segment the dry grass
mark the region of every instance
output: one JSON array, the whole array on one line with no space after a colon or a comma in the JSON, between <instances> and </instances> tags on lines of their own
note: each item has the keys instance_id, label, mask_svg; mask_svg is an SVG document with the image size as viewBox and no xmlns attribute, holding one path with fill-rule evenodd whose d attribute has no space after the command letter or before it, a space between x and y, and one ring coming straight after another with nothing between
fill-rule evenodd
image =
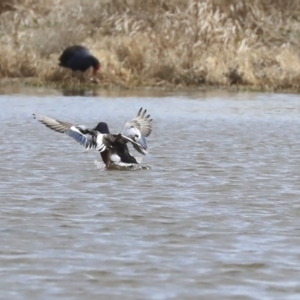
<instances>
[{"instance_id":1,"label":"dry grass","mask_svg":"<svg viewBox=\"0 0 300 300\"><path fill-rule=\"evenodd\" d=\"M74 44L84 44L101 60L102 68L98 76L102 85L140 86L144 85L167 86L197 86L202 85L225 86L235 85L261 89L283 89L300 90L300 58L299 54L300 32L300 0L161 0L38 0L0 0L0 78L26 78L37 84L53 83L57 84L73 82L69 71L58 67L57 60L64 47Z\"/></svg>"}]
</instances>

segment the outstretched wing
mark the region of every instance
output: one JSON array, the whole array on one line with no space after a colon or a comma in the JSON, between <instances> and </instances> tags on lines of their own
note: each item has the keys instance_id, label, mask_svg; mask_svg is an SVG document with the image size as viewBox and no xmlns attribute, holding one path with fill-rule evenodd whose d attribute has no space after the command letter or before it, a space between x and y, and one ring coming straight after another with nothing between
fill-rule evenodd
<instances>
[{"instance_id":1,"label":"outstretched wing","mask_svg":"<svg viewBox=\"0 0 300 300\"><path fill-rule=\"evenodd\" d=\"M143 110L143 108L140 108L140 109L135 117L130 121L125 123L125 125L122 134L137 143L138 144L133 144L134 148L138 151L142 148L141 147L145 150L147 149L147 145L146 138L147 137L151 134L152 128L152 119L150 119L150 114L147 115L147 109Z\"/></svg>"},{"instance_id":2,"label":"outstretched wing","mask_svg":"<svg viewBox=\"0 0 300 300\"><path fill-rule=\"evenodd\" d=\"M125 122L129 125L134 127L134 128L138 129L143 136L147 137L151 134L152 128L152 119L150 119L150 114L147 115L147 109L143 110L143 108L141 107L137 114L130 122Z\"/></svg>"},{"instance_id":3,"label":"outstretched wing","mask_svg":"<svg viewBox=\"0 0 300 300\"><path fill-rule=\"evenodd\" d=\"M121 147L117 145L123 145L127 143L128 142L132 143L133 147L140 153L144 155L148 153L147 152L141 144L124 135L120 133L121 134L105 134L103 139L103 143L105 144L107 148L119 148Z\"/></svg>"},{"instance_id":4,"label":"outstretched wing","mask_svg":"<svg viewBox=\"0 0 300 300\"><path fill-rule=\"evenodd\" d=\"M43 124L47 127L55 131L60 133L64 133L71 137L87 149L95 149L101 152L107 149L106 145L103 142L103 137L104 135L98 132L88 128L82 125L74 125L71 123L58 120L47 117L46 116L33 114L34 118Z\"/></svg>"}]
</instances>

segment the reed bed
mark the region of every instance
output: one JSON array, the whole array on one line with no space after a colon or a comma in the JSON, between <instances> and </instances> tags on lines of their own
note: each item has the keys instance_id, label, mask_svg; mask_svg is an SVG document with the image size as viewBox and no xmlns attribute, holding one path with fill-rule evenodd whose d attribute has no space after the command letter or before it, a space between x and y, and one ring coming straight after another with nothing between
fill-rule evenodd
<instances>
[{"instance_id":1,"label":"reed bed","mask_svg":"<svg viewBox=\"0 0 300 300\"><path fill-rule=\"evenodd\" d=\"M36 84L67 84L74 81L69 70L58 67L58 58L64 48L70 45L79 44L87 46L100 60L102 65L98 77L102 86L174 86L178 87L195 86L234 86L267 90L279 90L286 89L300 91L300 0L292 0L132 0L0 0L0 80L19 79Z\"/></svg>"}]
</instances>

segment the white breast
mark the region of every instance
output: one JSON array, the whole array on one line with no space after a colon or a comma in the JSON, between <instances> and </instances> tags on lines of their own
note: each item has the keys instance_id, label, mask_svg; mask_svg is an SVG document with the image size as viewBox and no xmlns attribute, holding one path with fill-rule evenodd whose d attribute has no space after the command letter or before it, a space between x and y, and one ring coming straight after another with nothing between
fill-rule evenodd
<instances>
[{"instance_id":1,"label":"white breast","mask_svg":"<svg viewBox=\"0 0 300 300\"><path fill-rule=\"evenodd\" d=\"M115 163L119 163L121 160L121 158L116 154L112 154L110 157L111 162Z\"/></svg>"}]
</instances>

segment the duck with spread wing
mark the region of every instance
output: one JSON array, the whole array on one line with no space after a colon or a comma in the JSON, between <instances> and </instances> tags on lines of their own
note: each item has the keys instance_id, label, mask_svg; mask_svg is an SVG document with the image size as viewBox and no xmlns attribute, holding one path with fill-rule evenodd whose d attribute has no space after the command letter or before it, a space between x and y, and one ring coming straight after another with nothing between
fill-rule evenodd
<instances>
[{"instance_id":1,"label":"duck with spread wing","mask_svg":"<svg viewBox=\"0 0 300 300\"><path fill-rule=\"evenodd\" d=\"M110 168L112 165L121 163L128 164L138 164L137 160L129 151L127 144L131 143L136 150L143 155L147 154L147 145L146 138L151 134L152 128L152 120L146 109L140 108L136 116L130 121L126 122L123 130L121 133L115 134L110 133L107 123L103 122L98 123L97 126L91 129L83 125L77 125L67 122L62 121L41 115L33 114L34 118L49 128L60 133L65 133L87 149L95 149L99 151L106 168Z\"/></svg>"}]
</instances>

